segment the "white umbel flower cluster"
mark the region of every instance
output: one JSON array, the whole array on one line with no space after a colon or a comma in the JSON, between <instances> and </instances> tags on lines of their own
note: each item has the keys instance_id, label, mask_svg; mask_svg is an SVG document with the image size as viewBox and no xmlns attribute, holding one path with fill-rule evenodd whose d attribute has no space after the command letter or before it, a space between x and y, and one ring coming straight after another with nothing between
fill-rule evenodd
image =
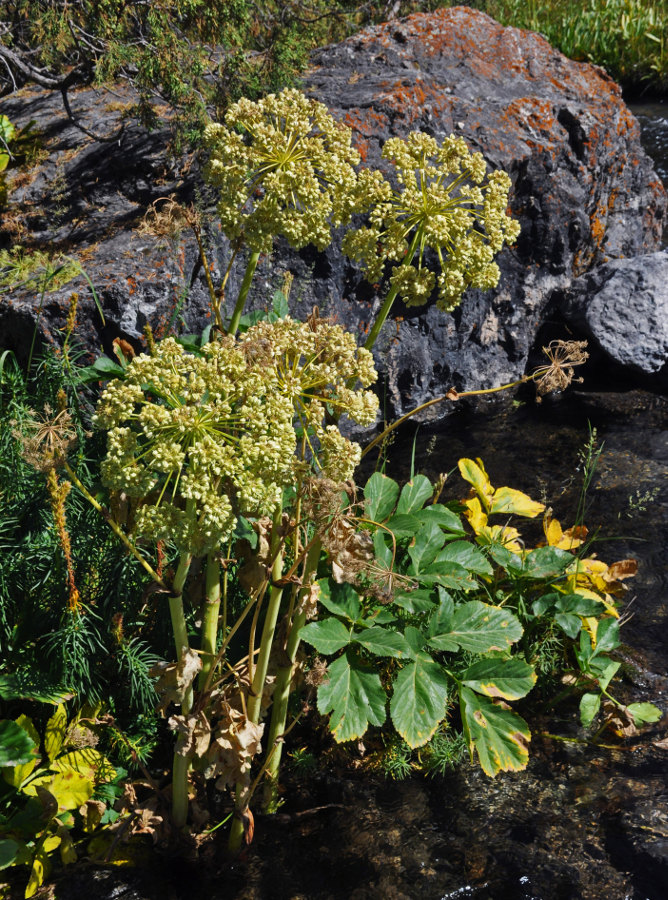
<instances>
[{"instance_id":1,"label":"white umbel flower cluster","mask_svg":"<svg viewBox=\"0 0 668 900\"><path fill-rule=\"evenodd\" d=\"M493 260L504 244L513 242L519 234L520 225L506 214L510 179L504 171L495 171L486 176L486 163L481 154L470 152L463 138L450 136L440 144L431 136L413 131L407 139L391 138L385 143L382 154L395 168L397 186L394 190L386 182L383 196L372 208L369 225L347 233L342 246L346 254L362 263L369 281L381 281L386 260L403 263L394 269L389 281L408 305L423 305L438 284L438 307L446 311L455 309L467 287L491 288L499 282L499 268ZM425 263L424 254L428 247L436 254L440 270L438 277Z\"/></svg>"},{"instance_id":2,"label":"white umbel flower cluster","mask_svg":"<svg viewBox=\"0 0 668 900\"><path fill-rule=\"evenodd\" d=\"M304 440L307 454L317 473L336 481L344 481L351 477L361 455L360 446L341 435L338 425L328 424L344 415L362 425L374 424L378 410L378 399L373 392L355 387L359 381L364 389L376 381L377 374L370 351L358 347L351 334L314 312L304 324L287 317L274 323L261 323L250 329L242 339L242 345L250 358L274 370L280 391L292 401L295 413L295 422Z\"/></svg>"},{"instance_id":3,"label":"white umbel flower cluster","mask_svg":"<svg viewBox=\"0 0 668 900\"><path fill-rule=\"evenodd\" d=\"M279 389L274 373L247 364L247 359L233 337L226 337L205 346L200 357L188 353L171 337L159 343L154 356L136 356L126 370L125 378L111 383L101 397L94 420L95 427L108 429L107 455L102 465L102 480L108 488L137 499L136 531L144 536L169 540L181 550L207 552L231 535L238 515L270 515L280 501L282 490L291 477L295 445L292 402Z\"/></svg>"},{"instance_id":4,"label":"white umbel flower cluster","mask_svg":"<svg viewBox=\"0 0 668 900\"><path fill-rule=\"evenodd\" d=\"M101 469L103 482L109 489L135 499L135 532L143 536L171 541L178 549L200 555L216 548L233 533L238 516L257 517L274 514L286 485L292 485L306 458L312 471L340 481L351 477L360 456L360 447L343 436L331 420L345 413L362 425L374 422L379 402L372 392L352 387L360 381L363 389L377 379L370 352L356 346L353 336L314 313L305 324L286 319L257 324L239 339L227 335L205 346L199 356L187 352L171 337L156 346L154 355L139 355L129 363L124 378L111 382L100 399L94 421L95 427L107 430L107 454Z\"/></svg>"},{"instance_id":5,"label":"white umbel flower cluster","mask_svg":"<svg viewBox=\"0 0 668 900\"><path fill-rule=\"evenodd\" d=\"M295 90L287 89L276 95L270 95L258 101L243 99L228 109L223 124L212 123L205 130L205 142L212 153L204 177L221 192L218 210L223 232L232 240L241 239L251 251L271 252L274 237L281 235L296 249L312 244L322 250L331 242L331 228L347 223L353 213L367 210L370 190L382 180L380 174L367 171L355 172L361 157L351 145L352 130L335 121L325 106Z\"/></svg>"}]
</instances>

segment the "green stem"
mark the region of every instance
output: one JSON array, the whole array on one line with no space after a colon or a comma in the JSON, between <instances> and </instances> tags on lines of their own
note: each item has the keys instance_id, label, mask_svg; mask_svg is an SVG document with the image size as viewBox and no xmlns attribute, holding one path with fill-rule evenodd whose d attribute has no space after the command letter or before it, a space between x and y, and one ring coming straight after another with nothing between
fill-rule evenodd
<instances>
[{"instance_id":1,"label":"green stem","mask_svg":"<svg viewBox=\"0 0 668 900\"><path fill-rule=\"evenodd\" d=\"M283 591L283 587L277 586L283 575L283 547L279 545L282 539L279 533L282 517L282 508L279 506L274 515L272 532L271 549L274 560L271 576L272 584L260 642L260 648L247 703L247 719L254 724L259 723L262 697ZM244 789L238 784L236 792L236 815L233 821L230 833L228 847L231 852L237 852L240 848L244 832L241 816L247 807L250 793L248 788ZM249 666L252 655L252 648L249 657Z\"/></svg>"},{"instance_id":2,"label":"green stem","mask_svg":"<svg viewBox=\"0 0 668 900\"><path fill-rule=\"evenodd\" d=\"M391 287L364 345L366 349L371 350L389 314L395 299L399 291L397 287ZM412 262L414 256L419 242L420 232L418 228L415 234L401 266L409 266Z\"/></svg>"},{"instance_id":3,"label":"green stem","mask_svg":"<svg viewBox=\"0 0 668 900\"><path fill-rule=\"evenodd\" d=\"M260 251L255 251L250 255L238 297L227 332L232 335L236 334L249 290L258 263Z\"/></svg>"},{"instance_id":4,"label":"green stem","mask_svg":"<svg viewBox=\"0 0 668 900\"><path fill-rule=\"evenodd\" d=\"M182 552L173 582L169 605L177 659L180 660L189 647L188 635L183 606L182 592L192 560L191 554ZM190 759L176 752L173 761L172 796L172 816L175 827L180 830L186 825L188 812L188 776L190 765ZM191 684L186 693L181 704L181 714L186 715L191 711L193 703L193 692Z\"/></svg>"},{"instance_id":5,"label":"green stem","mask_svg":"<svg viewBox=\"0 0 668 900\"><path fill-rule=\"evenodd\" d=\"M266 764L265 806L267 812L274 812L276 807L278 770L280 766L288 707L288 703L292 681L293 667L300 641L300 631L306 620L306 611L298 611L294 616L285 651L290 663L279 668L272 697L272 713L267 745L268 758ZM310 589L311 575L316 571L322 546L320 540L316 539L311 545L305 561L302 582L305 586L299 591L298 602Z\"/></svg>"},{"instance_id":6,"label":"green stem","mask_svg":"<svg viewBox=\"0 0 668 900\"><path fill-rule=\"evenodd\" d=\"M217 556L210 553L207 558L206 579L206 592L205 607L202 626L202 636L201 649L203 654L202 667L198 682L199 691L204 690L208 682L216 654L219 615L221 600L220 563Z\"/></svg>"}]
</instances>

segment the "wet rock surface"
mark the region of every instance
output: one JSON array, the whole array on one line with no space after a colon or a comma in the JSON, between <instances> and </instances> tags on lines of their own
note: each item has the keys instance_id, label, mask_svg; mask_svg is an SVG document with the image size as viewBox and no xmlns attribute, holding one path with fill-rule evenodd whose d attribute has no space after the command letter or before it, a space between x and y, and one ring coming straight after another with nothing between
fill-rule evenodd
<instances>
[{"instance_id":1,"label":"wet rock surface","mask_svg":"<svg viewBox=\"0 0 668 900\"><path fill-rule=\"evenodd\" d=\"M386 380L387 404L396 414L447 390L490 386L522 376L539 328L551 313L554 294L605 261L654 251L659 245L665 210L665 192L639 142L639 126L622 101L619 88L598 68L567 60L538 35L502 27L483 14L461 6L371 28L335 46L318 51L303 86L355 131L355 141L366 162L377 162L384 139L420 128L439 137L460 134L493 165L509 170L514 183L510 207L523 226L516 247L500 254L501 283L493 292L470 292L454 315L446 316L434 308L396 309L377 345L377 359ZM20 125L35 118L49 154L32 176L17 180L3 228L6 238L30 240L80 256L100 298L107 322L103 328L85 279L49 294L39 317L39 328L57 341L73 288L80 292L79 333L89 351L96 352L119 335L141 347L141 331L147 320L160 335L169 327L198 332L207 322L209 299L191 236L160 240L135 230L149 204L169 195L211 209L213 198L203 189L195 160L166 164L164 150L169 136L165 130L147 134L128 122L118 139L120 118L135 99L121 88L112 92L81 90L72 97L75 111L88 128L116 139L104 145L87 140L68 122L58 97L28 88L3 100L3 111ZM361 335L382 299L340 255L335 246L322 255L309 249L297 254L280 245L271 260L262 261L252 299L256 307L267 306L287 270L296 276L291 299L293 311L301 316L315 304ZM0 306L0 345L25 352L37 315L36 295L18 292ZM226 267L229 248L216 229L214 214L205 239L215 280ZM227 297L233 299L243 274L243 259L232 270ZM428 415L444 415L442 407Z\"/></svg>"}]
</instances>

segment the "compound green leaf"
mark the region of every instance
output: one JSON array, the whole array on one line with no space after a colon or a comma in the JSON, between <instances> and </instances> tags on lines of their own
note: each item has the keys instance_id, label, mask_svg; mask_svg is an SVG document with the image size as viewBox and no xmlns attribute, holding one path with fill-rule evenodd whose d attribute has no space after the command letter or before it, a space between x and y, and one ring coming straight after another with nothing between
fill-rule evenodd
<instances>
[{"instance_id":1,"label":"compound green leaf","mask_svg":"<svg viewBox=\"0 0 668 900\"><path fill-rule=\"evenodd\" d=\"M390 631L381 627L373 626L354 635L353 640L375 655L383 657L391 657L400 658L412 655L411 651L404 638L400 633Z\"/></svg>"},{"instance_id":2,"label":"compound green leaf","mask_svg":"<svg viewBox=\"0 0 668 900\"><path fill-rule=\"evenodd\" d=\"M319 601L329 612L354 621L360 616L361 608L359 597L353 586L347 583L338 584L331 579L321 579L318 583L320 587Z\"/></svg>"},{"instance_id":3,"label":"compound green leaf","mask_svg":"<svg viewBox=\"0 0 668 900\"><path fill-rule=\"evenodd\" d=\"M13 673L0 675L0 697L6 700L26 699L36 701L56 704L71 699L73 695L68 689L58 686L54 686L53 682L43 676L27 672L15 672Z\"/></svg>"},{"instance_id":4,"label":"compound green leaf","mask_svg":"<svg viewBox=\"0 0 668 900\"><path fill-rule=\"evenodd\" d=\"M588 727L592 723L600 708L601 695L593 693L586 693L581 697L579 709L581 722L584 727Z\"/></svg>"},{"instance_id":5,"label":"compound green leaf","mask_svg":"<svg viewBox=\"0 0 668 900\"><path fill-rule=\"evenodd\" d=\"M479 660L468 667L460 677L462 683L477 692L493 698L509 700L515 700L527 695L536 682L536 675L532 667L526 662L520 658L505 659L501 657L493 657Z\"/></svg>"},{"instance_id":6,"label":"compound green leaf","mask_svg":"<svg viewBox=\"0 0 668 900\"><path fill-rule=\"evenodd\" d=\"M420 529L423 521L415 515L403 514L393 516L387 521L386 525L392 532L397 540L414 537Z\"/></svg>"},{"instance_id":7,"label":"compound green leaf","mask_svg":"<svg viewBox=\"0 0 668 900\"><path fill-rule=\"evenodd\" d=\"M531 738L531 733L527 724L518 714L463 686L460 690L460 703L462 720L471 758L476 750L482 770L492 778L500 771L519 771L525 768L528 760L528 744Z\"/></svg>"},{"instance_id":8,"label":"compound green leaf","mask_svg":"<svg viewBox=\"0 0 668 900\"><path fill-rule=\"evenodd\" d=\"M16 722L3 719L0 723L0 768L23 766L30 763L35 764L37 760L38 745L28 732Z\"/></svg>"},{"instance_id":9,"label":"compound green leaf","mask_svg":"<svg viewBox=\"0 0 668 900\"><path fill-rule=\"evenodd\" d=\"M421 589L413 591L409 591L398 593L393 599L393 603L407 612L413 614L433 610L436 604L432 596L432 590Z\"/></svg>"},{"instance_id":10,"label":"compound green leaf","mask_svg":"<svg viewBox=\"0 0 668 900\"><path fill-rule=\"evenodd\" d=\"M611 617L607 617L599 620L596 631L596 642L595 653L597 654L617 648L620 644L619 633L619 623L617 619Z\"/></svg>"},{"instance_id":11,"label":"compound green leaf","mask_svg":"<svg viewBox=\"0 0 668 900\"><path fill-rule=\"evenodd\" d=\"M408 552L412 563L411 572L417 575L422 571L429 571L429 567L439 554L444 543L443 533L436 523L429 523L418 530L412 543L409 547Z\"/></svg>"},{"instance_id":12,"label":"compound green leaf","mask_svg":"<svg viewBox=\"0 0 668 900\"><path fill-rule=\"evenodd\" d=\"M366 504L365 513L366 517L377 522L382 522L390 516L396 504L399 493L399 486L394 480L380 473L374 473L368 481L364 489Z\"/></svg>"},{"instance_id":13,"label":"compound green leaf","mask_svg":"<svg viewBox=\"0 0 668 900\"><path fill-rule=\"evenodd\" d=\"M446 563L456 563L468 571L481 575L493 575L492 567L485 555L472 544L466 541L454 541L443 548L434 559L434 567Z\"/></svg>"},{"instance_id":14,"label":"compound green leaf","mask_svg":"<svg viewBox=\"0 0 668 900\"><path fill-rule=\"evenodd\" d=\"M418 474L403 486L396 510L397 514L410 514L422 509L423 505L434 495L434 489L427 477L421 474Z\"/></svg>"},{"instance_id":15,"label":"compound green leaf","mask_svg":"<svg viewBox=\"0 0 668 900\"><path fill-rule=\"evenodd\" d=\"M466 533L459 516L454 512L441 504L431 504L416 513L415 517L421 522L434 522L447 532L462 536Z\"/></svg>"},{"instance_id":16,"label":"compound green leaf","mask_svg":"<svg viewBox=\"0 0 668 900\"><path fill-rule=\"evenodd\" d=\"M331 617L321 621L308 623L301 629L299 634L300 638L310 644L320 653L327 655L331 655L350 643L351 637L350 630L338 619Z\"/></svg>"},{"instance_id":17,"label":"compound green leaf","mask_svg":"<svg viewBox=\"0 0 668 900\"><path fill-rule=\"evenodd\" d=\"M634 703L627 706L627 710L632 716L636 726L657 722L662 718L663 714L661 710L652 703L644 702Z\"/></svg>"},{"instance_id":18,"label":"compound green leaf","mask_svg":"<svg viewBox=\"0 0 668 900\"><path fill-rule=\"evenodd\" d=\"M430 636L428 642L433 648L451 651L454 646L476 653L486 653L494 650L505 651L522 636L523 630L519 621L513 613L503 608L488 605L478 601L469 601L456 608L452 620L450 632Z\"/></svg>"},{"instance_id":19,"label":"compound green leaf","mask_svg":"<svg viewBox=\"0 0 668 900\"><path fill-rule=\"evenodd\" d=\"M407 574L416 576L422 585L439 585L452 590L467 592L478 587L477 583L465 568L455 563L432 563L425 572L415 573L412 565L409 569Z\"/></svg>"},{"instance_id":20,"label":"compound green leaf","mask_svg":"<svg viewBox=\"0 0 668 900\"><path fill-rule=\"evenodd\" d=\"M582 625L582 621L579 616L567 613L557 613L555 616L555 621L568 637L575 640L580 632Z\"/></svg>"},{"instance_id":21,"label":"compound green leaf","mask_svg":"<svg viewBox=\"0 0 668 900\"><path fill-rule=\"evenodd\" d=\"M328 665L328 680L318 688L317 704L319 712L324 715L331 712L330 728L336 741L339 743L359 738L365 733L369 724L381 726L386 718L386 695L378 675L355 654L349 651Z\"/></svg>"},{"instance_id":22,"label":"compound green leaf","mask_svg":"<svg viewBox=\"0 0 668 900\"><path fill-rule=\"evenodd\" d=\"M373 537L373 544L375 559L378 564L387 571L391 571L394 563L394 556L393 549L388 545L388 541L391 541L391 536L387 534L384 530L378 528Z\"/></svg>"},{"instance_id":23,"label":"compound green leaf","mask_svg":"<svg viewBox=\"0 0 668 900\"><path fill-rule=\"evenodd\" d=\"M522 569L517 574L521 577L531 578L536 580L557 577L562 574L574 560L573 555L567 551L554 547L547 546L537 548L531 551L524 557Z\"/></svg>"},{"instance_id":24,"label":"compound green leaf","mask_svg":"<svg viewBox=\"0 0 668 900\"><path fill-rule=\"evenodd\" d=\"M419 654L416 660L401 669L394 682L390 710L391 717L396 729L410 747L417 748L428 742L445 716L449 684L448 677L439 664L424 654Z\"/></svg>"},{"instance_id":25,"label":"compound green leaf","mask_svg":"<svg viewBox=\"0 0 668 900\"><path fill-rule=\"evenodd\" d=\"M12 865L17 857L20 849L20 845L16 840L9 838L4 839L0 839L0 870Z\"/></svg>"}]
</instances>

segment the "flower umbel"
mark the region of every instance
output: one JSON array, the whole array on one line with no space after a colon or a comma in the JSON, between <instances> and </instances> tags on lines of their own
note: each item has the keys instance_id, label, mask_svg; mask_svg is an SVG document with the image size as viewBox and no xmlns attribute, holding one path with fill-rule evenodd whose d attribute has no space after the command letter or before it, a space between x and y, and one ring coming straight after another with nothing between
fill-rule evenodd
<instances>
[{"instance_id":1,"label":"flower umbel","mask_svg":"<svg viewBox=\"0 0 668 900\"><path fill-rule=\"evenodd\" d=\"M114 490L139 500L136 522L136 531L156 539L170 540L180 549L207 553L233 532L237 516L272 514L291 469L295 443L291 404L278 389L274 372L250 365L232 337L224 337L204 347L201 357L189 354L170 337L157 344L154 356L138 355L128 366L124 380L113 381L102 395L94 420L95 426L108 429L108 452L102 467L103 483Z\"/></svg>"},{"instance_id":2,"label":"flower umbel","mask_svg":"<svg viewBox=\"0 0 668 900\"><path fill-rule=\"evenodd\" d=\"M338 482L350 478L361 456L360 446L346 438L332 422L345 414L359 424L370 425L375 421L379 401L373 392L352 387L359 381L364 389L378 378L371 353L367 349L357 347L353 336L328 320L320 317L315 309L305 324L287 317L274 323L263 322L253 327L242 338L241 345L250 360L274 371L277 389L293 404L296 424L300 431L313 468L324 476Z\"/></svg>"},{"instance_id":3,"label":"flower umbel","mask_svg":"<svg viewBox=\"0 0 668 900\"><path fill-rule=\"evenodd\" d=\"M395 166L397 189L384 185L384 196L374 204L369 224L345 236L343 247L345 253L364 264L369 282L381 281L386 260L404 263L395 268L389 281L408 305L423 305L438 282L439 308L449 312L458 305L467 287L490 288L498 284L499 270L493 259L505 243L512 243L519 234L519 224L506 214L510 178L504 171L495 171L486 176L486 164L482 154L470 152L463 138L447 137L441 145L428 134L413 131L406 140L392 137L385 144L381 155ZM439 277L424 264L427 248L435 252L440 269Z\"/></svg>"},{"instance_id":4,"label":"flower umbel","mask_svg":"<svg viewBox=\"0 0 668 900\"><path fill-rule=\"evenodd\" d=\"M298 430L309 467L339 481L350 477L361 456L360 446L345 438L327 418L346 414L362 425L374 422L379 402L372 392L351 388L358 380L365 388L377 378L370 353L356 346L353 336L314 313L305 324L288 319L254 325L238 340L228 334L205 346L200 357L188 353L171 337L157 344L153 355L138 355L128 365L124 379L111 382L100 399L93 423L108 430L107 455L101 468L104 485L136 500L135 529L141 535L174 543L181 550L209 553L232 534L238 516L256 517L272 515L280 502L283 488L294 480L295 466L305 466L295 455Z\"/></svg>"},{"instance_id":5,"label":"flower umbel","mask_svg":"<svg viewBox=\"0 0 668 900\"><path fill-rule=\"evenodd\" d=\"M331 242L331 228L349 221L351 215L368 207L370 188L382 181L380 174L365 171L358 175L355 170L361 158L351 144L352 131L334 120L323 104L307 98L300 91L287 89L276 95L270 95L258 101L243 99L231 106L225 116L225 124L209 124L204 138L212 153L205 174L206 179L220 190L219 214L224 233L233 241L241 238L251 251L271 252L274 236L282 235L297 249L311 243L322 250Z\"/></svg>"}]
</instances>

